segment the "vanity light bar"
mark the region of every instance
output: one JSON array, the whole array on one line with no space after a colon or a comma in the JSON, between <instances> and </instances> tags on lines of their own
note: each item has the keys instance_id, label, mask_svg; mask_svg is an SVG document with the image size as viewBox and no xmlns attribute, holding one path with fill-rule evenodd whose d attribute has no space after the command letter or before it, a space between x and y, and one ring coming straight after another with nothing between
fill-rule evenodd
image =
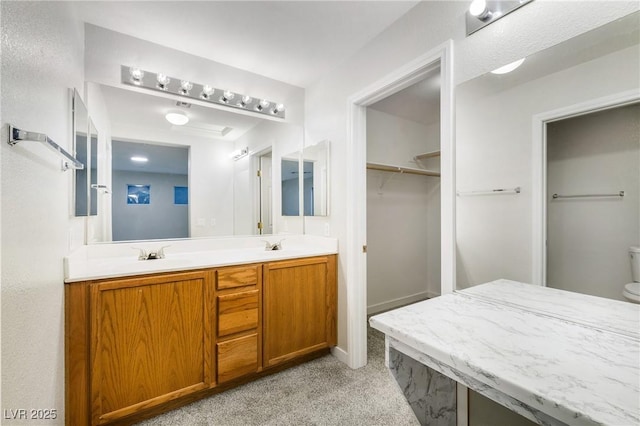
<instances>
[{"instance_id":1,"label":"vanity light bar","mask_svg":"<svg viewBox=\"0 0 640 426\"><path fill-rule=\"evenodd\" d=\"M134 67L121 65L121 83L151 90L169 93L175 95L233 108L240 109L272 117L285 118L285 108L283 104L268 100L255 98L242 94L220 89L214 87L172 77L162 73L156 73Z\"/></svg>"},{"instance_id":2,"label":"vanity light bar","mask_svg":"<svg viewBox=\"0 0 640 426\"><path fill-rule=\"evenodd\" d=\"M503 17L508 14L529 3L534 0L472 0L469 9L466 13L466 31L468 36Z\"/></svg>"}]
</instances>

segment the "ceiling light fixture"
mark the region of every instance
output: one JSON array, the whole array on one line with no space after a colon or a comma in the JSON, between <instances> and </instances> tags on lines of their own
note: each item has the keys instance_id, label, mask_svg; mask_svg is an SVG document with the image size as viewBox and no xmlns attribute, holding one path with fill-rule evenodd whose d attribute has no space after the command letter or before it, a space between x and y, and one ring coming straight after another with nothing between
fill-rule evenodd
<instances>
[{"instance_id":1,"label":"ceiling light fixture","mask_svg":"<svg viewBox=\"0 0 640 426\"><path fill-rule=\"evenodd\" d=\"M170 112L165 115L166 120L170 123L174 125L180 126L185 124L188 123L189 119L187 115L181 112Z\"/></svg>"},{"instance_id":2,"label":"ceiling light fixture","mask_svg":"<svg viewBox=\"0 0 640 426\"><path fill-rule=\"evenodd\" d=\"M492 23L500 19L508 14L529 3L534 0L473 0L470 4L469 8L466 14L466 24L467 36Z\"/></svg>"},{"instance_id":3,"label":"ceiling light fixture","mask_svg":"<svg viewBox=\"0 0 640 426\"><path fill-rule=\"evenodd\" d=\"M283 119L285 118L285 108L283 104L259 98L255 98L250 96L228 90L219 89L207 84L202 84L169 76L163 73L157 73L133 67L121 65L121 83L128 85L132 85L150 90L160 91L185 98L199 100L222 106L240 109ZM271 104L276 106L270 110ZM214 96L217 92L219 96Z\"/></svg>"},{"instance_id":4,"label":"ceiling light fixture","mask_svg":"<svg viewBox=\"0 0 640 426\"><path fill-rule=\"evenodd\" d=\"M525 58L521 58L521 59L515 61L491 71L492 74L498 74L496 75L505 74L513 71L522 65L525 60Z\"/></svg>"},{"instance_id":5,"label":"ceiling light fixture","mask_svg":"<svg viewBox=\"0 0 640 426\"><path fill-rule=\"evenodd\" d=\"M138 162L143 163L148 162L148 158L147 157L139 156L133 156L129 159L134 162Z\"/></svg>"}]
</instances>

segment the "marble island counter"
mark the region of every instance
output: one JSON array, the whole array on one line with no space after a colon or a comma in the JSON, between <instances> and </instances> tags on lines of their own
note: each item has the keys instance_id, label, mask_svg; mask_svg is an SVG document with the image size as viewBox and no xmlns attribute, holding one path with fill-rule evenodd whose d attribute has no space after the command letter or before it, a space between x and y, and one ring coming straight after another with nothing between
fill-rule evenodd
<instances>
[{"instance_id":1,"label":"marble island counter","mask_svg":"<svg viewBox=\"0 0 640 426\"><path fill-rule=\"evenodd\" d=\"M370 325L386 334L389 367L410 400L418 418L423 424L456 425L455 381L462 384L539 424L548 425L640 425L640 305L582 295L505 280L500 280L371 317ZM428 386L418 387L419 380L428 380Z\"/></svg>"},{"instance_id":2,"label":"marble island counter","mask_svg":"<svg viewBox=\"0 0 640 426\"><path fill-rule=\"evenodd\" d=\"M90 245L79 248L64 259L65 283L165 272L181 271L293 259L334 254L338 252L336 239L323 237L300 235L269 235L262 236L223 238L206 238L165 241L141 241ZM138 250L153 251L165 246L165 259L138 260ZM282 240L282 250L265 251L265 240L274 243Z\"/></svg>"}]
</instances>

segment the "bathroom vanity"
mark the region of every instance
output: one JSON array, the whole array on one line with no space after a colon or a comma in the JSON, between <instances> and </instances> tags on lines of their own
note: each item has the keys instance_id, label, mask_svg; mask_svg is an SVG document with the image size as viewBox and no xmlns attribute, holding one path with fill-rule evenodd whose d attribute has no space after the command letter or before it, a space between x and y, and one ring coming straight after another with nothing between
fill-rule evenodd
<instances>
[{"instance_id":1,"label":"bathroom vanity","mask_svg":"<svg viewBox=\"0 0 640 426\"><path fill-rule=\"evenodd\" d=\"M422 424L456 426L458 419L456 391L457 382L541 425L627 425L640 423L640 309L639 305L505 280L498 280L375 316L370 319L371 326L386 334L387 364Z\"/></svg>"},{"instance_id":2,"label":"bathroom vanity","mask_svg":"<svg viewBox=\"0 0 640 426\"><path fill-rule=\"evenodd\" d=\"M197 240L174 242L165 259L138 261L134 252L124 245L87 246L66 259L65 301L66 325L66 425L127 424L176 407L326 353L336 342L336 240L299 237L279 251L265 251L261 239Z\"/></svg>"}]
</instances>

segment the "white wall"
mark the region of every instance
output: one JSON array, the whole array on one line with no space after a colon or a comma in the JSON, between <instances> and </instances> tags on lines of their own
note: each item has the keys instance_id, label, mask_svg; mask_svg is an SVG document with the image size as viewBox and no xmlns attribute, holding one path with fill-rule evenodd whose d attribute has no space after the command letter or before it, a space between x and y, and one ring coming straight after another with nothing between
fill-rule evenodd
<instances>
[{"instance_id":1,"label":"white wall","mask_svg":"<svg viewBox=\"0 0 640 426\"><path fill-rule=\"evenodd\" d=\"M85 71L87 80L115 87L132 88L120 82L120 65L136 66L148 70L160 70L166 74L196 82L207 83L215 87L247 94L255 98L264 98L283 103L287 108L285 122L302 125L304 121L304 90L298 87L213 61L99 27L87 24L85 28L86 67ZM238 113L252 114L237 110ZM214 19L211 25L215 25Z\"/></svg>"},{"instance_id":2,"label":"white wall","mask_svg":"<svg viewBox=\"0 0 640 426\"><path fill-rule=\"evenodd\" d=\"M368 313L374 313L440 294L440 178L367 170L367 301ZM413 157L418 154L439 149L440 132L438 124L428 126L369 108L367 112L367 161L417 168Z\"/></svg>"},{"instance_id":3,"label":"white wall","mask_svg":"<svg viewBox=\"0 0 640 426\"><path fill-rule=\"evenodd\" d=\"M457 287L462 288L502 278L532 283L532 173L532 117L537 114L638 87L640 71L639 49L632 47L580 65L525 83L508 90L482 97L476 97L476 81L463 85L457 93L457 185L460 191L521 187L521 194L515 195L457 197Z\"/></svg>"},{"instance_id":4,"label":"white wall","mask_svg":"<svg viewBox=\"0 0 640 426\"><path fill-rule=\"evenodd\" d=\"M235 143L235 149L249 148L250 155L239 160L234 163L234 208L236 212L235 235L249 235L254 233L257 216L254 207L254 196L257 183L251 165L251 161L257 161L254 155L271 147L272 151L272 181L274 233L303 233L303 221L301 217L282 216L281 206L282 188L280 180L281 172L281 158L293 152L299 152L302 146L304 134L301 126L269 121L263 121L240 138Z\"/></svg>"},{"instance_id":5,"label":"white wall","mask_svg":"<svg viewBox=\"0 0 640 426\"><path fill-rule=\"evenodd\" d=\"M624 107L552 123L547 126L548 178L548 249L547 286L614 299L623 300L622 291L624 285L632 281L628 247L640 245L640 228L638 220L640 216L640 104ZM616 193L621 190L625 191L625 197L552 200L550 194L585 194Z\"/></svg>"},{"instance_id":6,"label":"white wall","mask_svg":"<svg viewBox=\"0 0 640 426\"><path fill-rule=\"evenodd\" d=\"M1 2L2 55L1 66L2 142L0 146L1 159L2 221L2 409L57 409L58 420L42 421L38 424L64 424L64 311L63 258L72 247L81 245L84 239L84 220L71 217L73 199L71 190L73 171L60 172L60 159L41 144L22 142L13 148L7 144L6 122L27 130L46 133L67 151L72 151L72 133L69 89L75 87L82 94L84 85L83 70L83 26L74 19L68 3ZM33 424L33 420L10 422L3 419L3 424Z\"/></svg>"},{"instance_id":7,"label":"white wall","mask_svg":"<svg viewBox=\"0 0 640 426\"><path fill-rule=\"evenodd\" d=\"M449 39L454 39L455 81L459 83L630 13L640 8L635 1L617 2L605 1L599 2L551 1L537 0L469 37L465 37L464 14L469 2L421 2L364 47L355 55L322 79L306 89L305 110L305 138L309 140L332 140L331 171L331 216L324 220L307 221L304 232L321 235L327 223L332 235L340 240L339 276L338 343L343 350L350 351L347 333L347 286L356 284L346 282L345 273L347 254L345 250L346 235L346 173L349 166L346 161L347 98L387 75L400 66L409 62Z\"/></svg>"}]
</instances>

